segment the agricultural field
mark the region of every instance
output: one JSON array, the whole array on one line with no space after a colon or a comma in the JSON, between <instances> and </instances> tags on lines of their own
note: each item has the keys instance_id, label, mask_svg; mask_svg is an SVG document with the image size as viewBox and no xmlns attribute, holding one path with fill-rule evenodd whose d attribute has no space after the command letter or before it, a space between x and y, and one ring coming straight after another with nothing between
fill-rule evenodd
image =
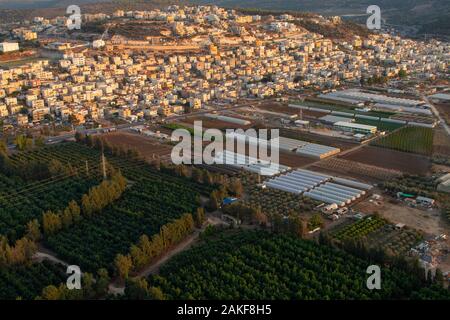
<instances>
[{"instance_id":1,"label":"agricultural field","mask_svg":"<svg viewBox=\"0 0 450 320\"><path fill-rule=\"evenodd\" d=\"M367 276L366 272L367 266L373 263L327 245L320 245L312 241L300 239L284 235L276 235L262 231L217 231L207 237L198 245L174 257L160 269L159 275L153 275L148 280L151 285L160 288L166 299L251 299L309 300L314 299L360 300L369 299L403 299L450 298L449 292L442 288L424 283L420 275L424 272L420 270L413 271L398 267L382 265L383 283L381 290L367 290L366 283Z\"/></svg>"},{"instance_id":2,"label":"agricultural field","mask_svg":"<svg viewBox=\"0 0 450 320\"><path fill-rule=\"evenodd\" d=\"M434 105L445 120L447 124L450 124L450 103L446 102L448 103L435 103Z\"/></svg>"},{"instance_id":3,"label":"agricultural field","mask_svg":"<svg viewBox=\"0 0 450 320\"><path fill-rule=\"evenodd\" d=\"M119 169L128 180L129 186L120 199L92 218L83 218L80 222L45 239L44 243L62 258L81 266L84 270L96 272L101 266L112 270L112 262L116 254L128 252L130 245L134 243L144 234L151 236L158 232L163 225L176 219L185 213L193 213L199 205L200 195L208 196L214 188L212 185L195 182L189 178L177 175L164 169L158 170L143 161L127 156L117 156L106 153L106 163L114 168ZM11 192L20 181L1 175L2 204L0 222L0 226L11 241L24 234L27 222L36 217L42 223L42 214L47 210L57 211L66 207L71 200L79 201L82 195L101 181L101 153L97 149L76 143L65 143L57 145L48 146L28 152L19 153L11 157L11 162L18 167L30 161L49 162L56 160L71 167L74 173L62 177L65 179L51 179L45 183L41 181L34 182L39 189L33 189L33 185L24 184L20 190L23 194Z\"/></svg>"},{"instance_id":4,"label":"agricultural field","mask_svg":"<svg viewBox=\"0 0 450 320\"><path fill-rule=\"evenodd\" d=\"M394 225L387 224L379 229L371 233L367 237L367 243L372 247L377 248L381 248L389 254L394 255L407 255L411 248L415 246L423 237L421 233L416 230L405 227L397 230Z\"/></svg>"},{"instance_id":5,"label":"agricultural field","mask_svg":"<svg viewBox=\"0 0 450 320\"><path fill-rule=\"evenodd\" d=\"M400 128L404 126L403 124L392 123L381 121L366 119L357 118L355 122L355 123L367 125L376 126L379 131L393 131Z\"/></svg>"},{"instance_id":6,"label":"agricultural field","mask_svg":"<svg viewBox=\"0 0 450 320\"><path fill-rule=\"evenodd\" d=\"M31 300L40 295L43 288L49 285L54 285L56 286L66 281L67 277L65 267L46 261L39 263L34 263L27 265L23 265L11 267L4 267L0 268L0 300L15 300L19 298L27 300Z\"/></svg>"},{"instance_id":7,"label":"agricultural field","mask_svg":"<svg viewBox=\"0 0 450 320\"><path fill-rule=\"evenodd\" d=\"M6 235L12 241L24 235L26 223L35 218L40 220L44 211L51 210L58 210L62 209L72 200L79 201L82 195L88 191L90 187L98 184L98 178L94 176L90 177L86 177L82 175L64 175L37 182L27 182L15 177L10 177L0 174L0 234Z\"/></svg>"},{"instance_id":8,"label":"agricultural field","mask_svg":"<svg viewBox=\"0 0 450 320\"><path fill-rule=\"evenodd\" d=\"M402 192L415 195L420 195L428 197L434 197L436 192L436 184L435 180L431 177L426 176L410 175L404 175L404 176L384 182L382 187L393 195L396 195L397 192Z\"/></svg>"},{"instance_id":9,"label":"agricultural field","mask_svg":"<svg viewBox=\"0 0 450 320\"><path fill-rule=\"evenodd\" d=\"M364 180L371 180L382 181L397 177L403 174L397 170L387 169L354 161L342 159L342 158L333 157L328 159L323 160L314 164L313 168L321 169L332 172L336 172L348 176L354 176L358 178L362 178Z\"/></svg>"},{"instance_id":10,"label":"agricultural field","mask_svg":"<svg viewBox=\"0 0 450 320\"><path fill-rule=\"evenodd\" d=\"M246 189L246 195L243 201L245 204L251 207L255 207L260 206L263 213L270 215L278 214L283 215L293 212L301 215L310 214L318 203L311 199L279 190L268 188L262 189L255 185L249 185Z\"/></svg>"},{"instance_id":11,"label":"agricultural field","mask_svg":"<svg viewBox=\"0 0 450 320\"><path fill-rule=\"evenodd\" d=\"M430 159L422 155L409 153L390 149L371 146L365 146L342 156L337 156L340 158L361 163L383 168L390 170L394 170L410 174L418 174L423 175L429 172L431 165Z\"/></svg>"},{"instance_id":12,"label":"agricultural field","mask_svg":"<svg viewBox=\"0 0 450 320\"><path fill-rule=\"evenodd\" d=\"M102 135L106 142L119 147L127 149L133 149L139 152L140 155L146 160L151 160L157 157L163 161L169 162L171 153L172 147L166 144L160 142L151 138L146 137L141 135L123 132L115 132Z\"/></svg>"},{"instance_id":13,"label":"agricultural field","mask_svg":"<svg viewBox=\"0 0 450 320\"><path fill-rule=\"evenodd\" d=\"M433 142L433 157L445 159L447 159L447 160L450 165L450 138L447 134L443 129L440 128L435 130L435 132Z\"/></svg>"},{"instance_id":14,"label":"agricultural field","mask_svg":"<svg viewBox=\"0 0 450 320\"><path fill-rule=\"evenodd\" d=\"M185 213L193 213L199 205L198 198L200 194L191 188L189 184L181 180L173 179L163 174L158 175L145 168L135 169L141 179L126 190L120 199L97 215L89 219L85 219L79 223L50 237L46 241L46 245L55 252L63 259L71 263L79 265L83 270L94 271L102 267L111 269L114 258L119 253L123 254L128 252L131 244L136 243L141 235L145 234L151 236L159 232L162 226L180 217Z\"/></svg>"},{"instance_id":15,"label":"agricultural field","mask_svg":"<svg viewBox=\"0 0 450 320\"><path fill-rule=\"evenodd\" d=\"M193 213L199 205L200 195L208 196L213 189L211 185L197 183L188 178L176 176L172 173L157 170L141 160L134 160L130 158L108 155L107 162L122 172L129 182L129 186L120 199L95 216L84 219L70 228L59 232L46 238L44 243L62 258L80 266L84 270L95 271L102 267L108 267L111 271L111 264L116 254L128 252L130 245L134 243L144 234L151 236L159 231L162 226L178 218L185 213ZM89 175L98 176L100 172L97 162L100 158L100 151L74 142L48 147L18 156L16 162L20 159L31 158L46 162L56 158L63 163L69 163L84 176L90 171ZM76 194L73 189L66 188L62 193L69 192ZM65 207L68 201L59 204ZM42 216L42 209L38 212ZM49 205L54 203L49 200Z\"/></svg>"},{"instance_id":16,"label":"agricultural field","mask_svg":"<svg viewBox=\"0 0 450 320\"><path fill-rule=\"evenodd\" d=\"M355 239L362 238L384 226L387 222L386 220L378 216L374 215L375 216L369 216L348 225L342 226L342 228L338 228L333 232L333 236L335 239L342 240Z\"/></svg>"},{"instance_id":17,"label":"agricultural field","mask_svg":"<svg viewBox=\"0 0 450 320\"><path fill-rule=\"evenodd\" d=\"M408 126L379 139L375 141L371 142L371 145L401 151L419 154L424 155L431 155L433 148L433 129L429 128L415 127Z\"/></svg>"}]
</instances>

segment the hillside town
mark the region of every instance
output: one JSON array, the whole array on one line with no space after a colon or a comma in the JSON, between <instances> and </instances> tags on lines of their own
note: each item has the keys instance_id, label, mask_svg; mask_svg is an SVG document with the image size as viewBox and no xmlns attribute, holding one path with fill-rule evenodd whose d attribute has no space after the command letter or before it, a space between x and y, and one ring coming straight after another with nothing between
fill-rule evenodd
<instances>
[{"instance_id":1,"label":"hillside town","mask_svg":"<svg viewBox=\"0 0 450 320\"><path fill-rule=\"evenodd\" d=\"M206 107L212 103L232 103L243 98L265 98L305 89L326 90L345 85L359 86L361 82L384 77L397 77L401 72L420 81L445 77L448 73L449 43L435 41L419 42L388 34L373 33L365 39L355 35L348 39L329 39L298 26L298 18L285 14L278 16L243 15L233 11L212 6L185 7L170 6L165 10L123 12L119 10L110 16L102 13L82 15L81 33L90 22L101 23L111 27L117 24L132 22L155 22L159 29L149 35L139 34L139 39L105 33L90 41L77 40L77 30L71 31L67 28L68 17L45 18L37 17L14 26L2 26L2 33L10 38L1 44L0 51L10 54L18 50L23 42L36 41L41 58L21 66L2 68L0 72L0 116L5 124L24 126L36 124L46 119L79 124L104 118L118 117L130 121L151 117L168 116ZM325 18L318 15L319 23L340 25L340 17Z\"/></svg>"}]
</instances>

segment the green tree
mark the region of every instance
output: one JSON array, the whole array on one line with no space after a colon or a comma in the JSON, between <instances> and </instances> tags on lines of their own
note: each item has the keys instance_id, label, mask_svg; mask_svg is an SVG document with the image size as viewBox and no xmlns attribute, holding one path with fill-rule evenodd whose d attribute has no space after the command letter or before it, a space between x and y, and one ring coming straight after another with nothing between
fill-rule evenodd
<instances>
[{"instance_id":1,"label":"green tree","mask_svg":"<svg viewBox=\"0 0 450 320\"><path fill-rule=\"evenodd\" d=\"M15 140L15 143L19 151L21 151L28 150L32 145L32 139L31 139L24 135L18 135Z\"/></svg>"},{"instance_id":2,"label":"green tree","mask_svg":"<svg viewBox=\"0 0 450 320\"><path fill-rule=\"evenodd\" d=\"M97 271L97 278L95 284L95 292L96 296L101 296L105 294L107 292L110 281L111 280L107 269L103 268L102 268Z\"/></svg>"},{"instance_id":3,"label":"green tree","mask_svg":"<svg viewBox=\"0 0 450 320\"><path fill-rule=\"evenodd\" d=\"M402 69L398 72L398 76L401 78L405 78L407 75L407 74L406 70Z\"/></svg>"},{"instance_id":4,"label":"green tree","mask_svg":"<svg viewBox=\"0 0 450 320\"><path fill-rule=\"evenodd\" d=\"M42 290L41 298L44 300L59 300L61 296L60 294L60 290L55 286L53 285L49 285Z\"/></svg>"},{"instance_id":5,"label":"green tree","mask_svg":"<svg viewBox=\"0 0 450 320\"><path fill-rule=\"evenodd\" d=\"M118 254L115 259L115 265L118 276L123 280L128 279L129 273L132 270L133 264L131 257L127 255Z\"/></svg>"},{"instance_id":6,"label":"green tree","mask_svg":"<svg viewBox=\"0 0 450 320\"><path fill-rule=\"evenodd\" d=\"M37 219L33 219L27 223L27 228L26 237L33 241L37 241L41 239L42 235L41 236L40 225Z\"/></svg>"},{"instance_id":7,"label":"green tree","mask_svg":"<svg viewBox=\"0 0 450 320\"><path fill-rule=\"evenodd\" d=\"M195 224L197 228L201 228L205 220L205 212L204 208L200 207L198 207L195 213L193 219L194 217Z\"/></svg>"}]
</instances>

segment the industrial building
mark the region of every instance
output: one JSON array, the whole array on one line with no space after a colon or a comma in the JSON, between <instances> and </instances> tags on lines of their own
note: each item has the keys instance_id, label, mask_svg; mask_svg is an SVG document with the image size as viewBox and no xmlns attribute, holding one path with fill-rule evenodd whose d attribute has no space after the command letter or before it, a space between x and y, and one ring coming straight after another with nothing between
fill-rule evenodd
<instances>
[{"instance_id":1,"label":"industrial building","mask_svg":"<svg viewBox=\"0 0 450 320\"><path fill-rule=\"evenodd\" d=\"M4 43L0 43L0 52L5 53L9 52L18 51L19 49L19 44L16 42L2 42Z\"/></svg>"},{"instance_id":2,"label":"industrial building","mask_svg":"<svg viewBox=\"0 0 450 320\"><path fill-rule=\"evenodd\" d=\"M377 131L377 127L375 126L366 125L362 124L347 122L339 121L335 123L334 124L334 129L342 131L359 133L366 134L375 134Z\"/></svg>"},{"instance_id":3,"label":"industrial building","mask_svg":"<svg viewBox=\"0 0 450 320\"><path fill-rule=\"evenodd\" d=\"M354 120L355 119L341 116L330 115L327 115L322 117L321 117L318 119L322 122L326 124L333 124L337 122L354 122ZM349 115L352 116L353 118L353 115Z\"/></svg>"},{"instance_id":4,"label":"industrial building","mask_svg":"<svg viewBox=\"0 0 450 320\"><path fill-rule=\"evenodd\" d=\"M309 198L329 204L333 204L339 206L344 206L350 204L364 195L372 188L372 185L366 184L352 180L330 176L330 175L321 174L307 170L299 169L271 179L265 182L265 186L271 188L297 194L309 197Z\"/></svg>"}]
</instances>

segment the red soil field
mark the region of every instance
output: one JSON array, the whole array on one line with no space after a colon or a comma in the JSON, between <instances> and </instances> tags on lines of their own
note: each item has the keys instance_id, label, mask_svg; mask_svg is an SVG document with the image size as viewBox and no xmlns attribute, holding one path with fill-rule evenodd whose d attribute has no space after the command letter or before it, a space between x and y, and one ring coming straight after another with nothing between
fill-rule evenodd
<instances>
[{"instance_id":1,"label":"red soil field","mask_svg":"<svg viewBox=\"0 0 450 320\"><path fill-rule=\"evenodd\" d=\"M126 149L136 149L147 160L153 159L153 155L158 156L163 160L169 160L172 147L168 145L162 144L158 141L141 135L131 133L123 132L114 132L103 135L104 139L110 144L122 147Z\"/></svg>"},{"instance_id":2,"label":"red soil field","mask_svg":"<svg viewBox=\"0 0 450 320\"><path fill-rule=\"evenodd\" d=\"M424 175L429 172L431 165L429 158L419 155L371 146L367 146L345 155L341 158L379 167L396 170L406 173L413 174Z\"/></svg>"}]
</instances>

